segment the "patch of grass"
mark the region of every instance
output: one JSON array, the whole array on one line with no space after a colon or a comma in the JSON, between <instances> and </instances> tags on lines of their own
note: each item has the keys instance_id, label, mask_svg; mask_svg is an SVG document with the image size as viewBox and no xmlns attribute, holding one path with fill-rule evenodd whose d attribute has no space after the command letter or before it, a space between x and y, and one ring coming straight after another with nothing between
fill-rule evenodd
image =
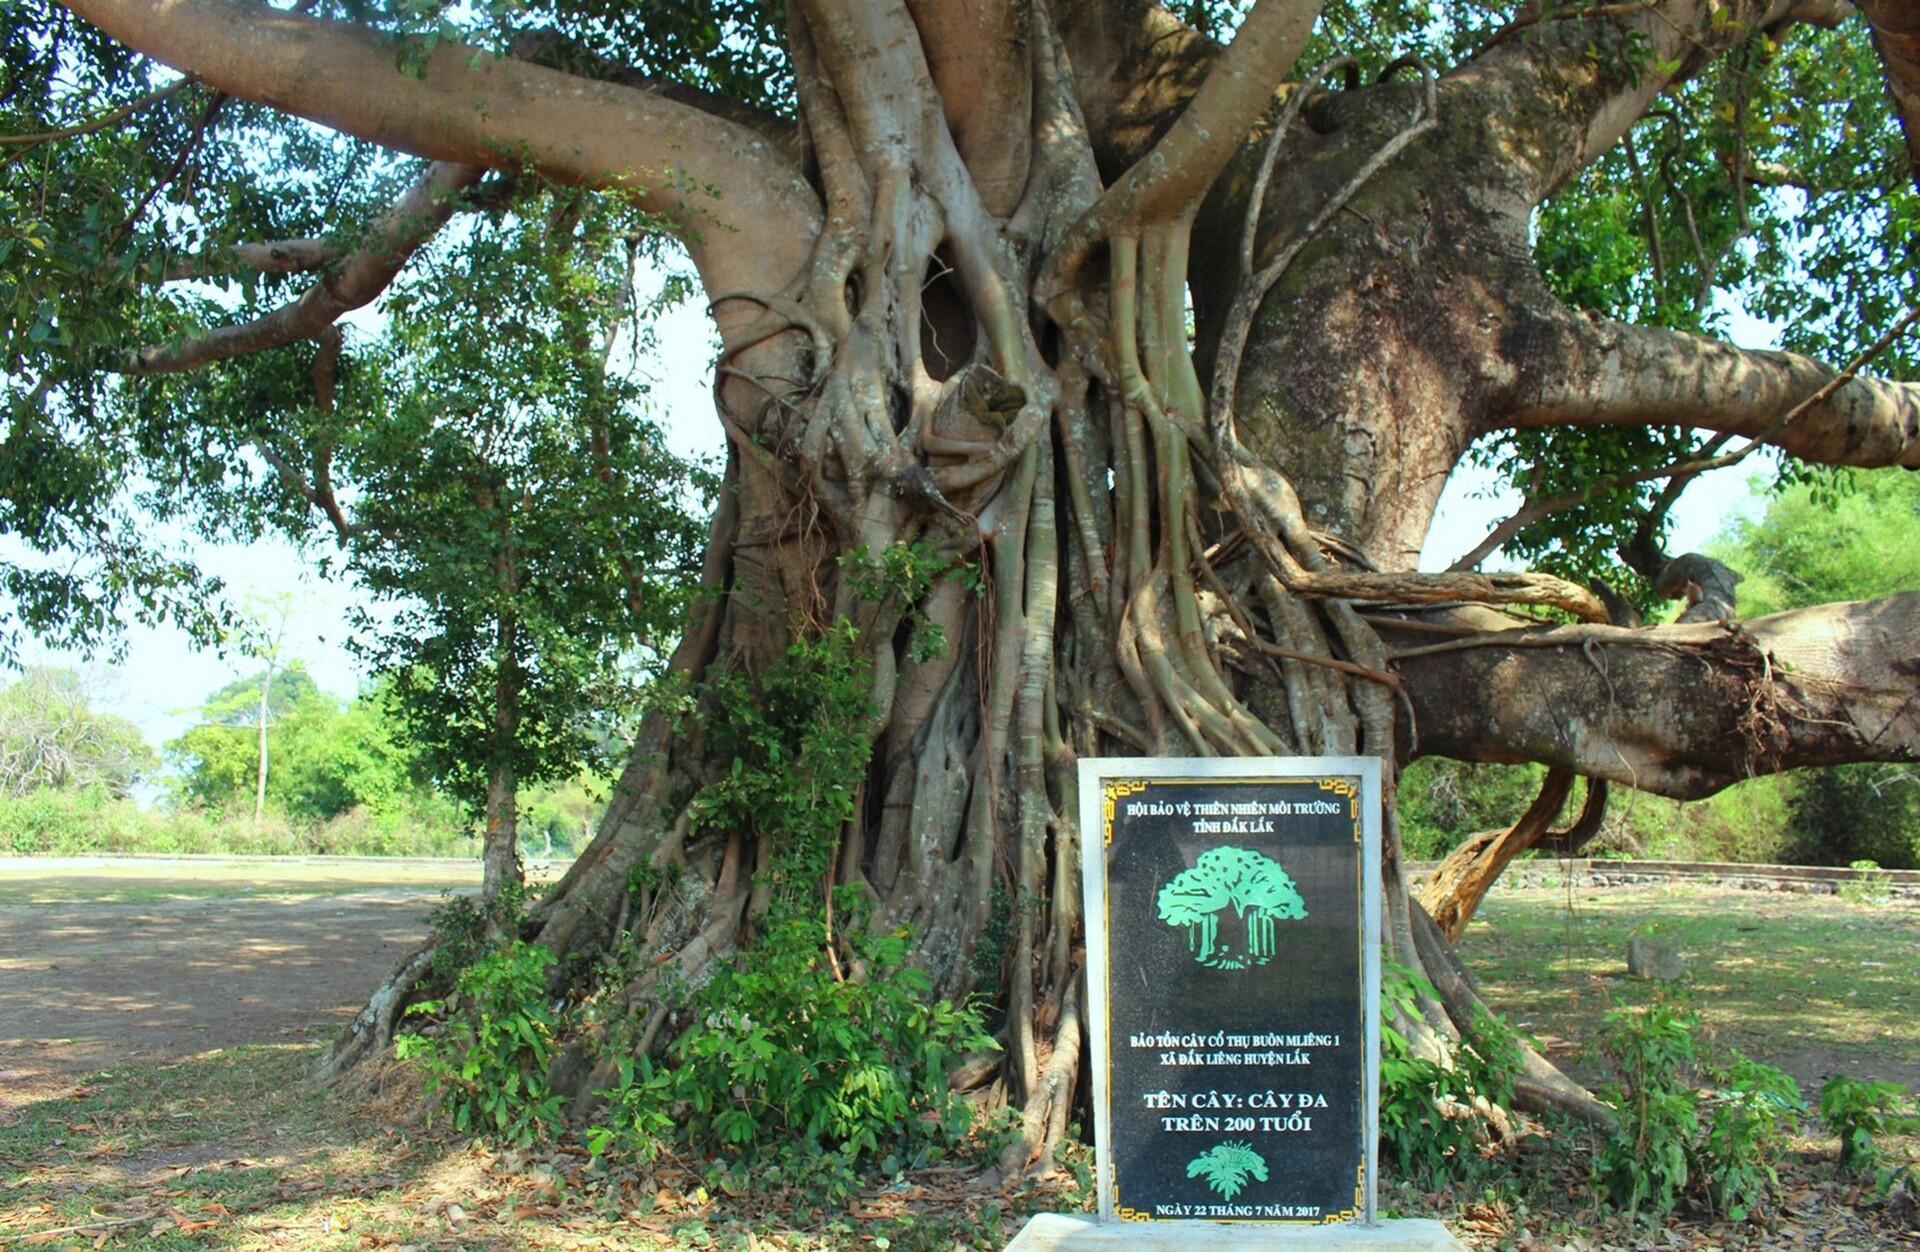
<instances>
[{"instance_id":1,"label":"patch of grass","mask_svg":"<svg viewBox=\"0 0 1920 1252\"><path fill-rule=\"evenodd\" d=\"M1920 918L1910 912L1856 904L1829 897L1680 886L1629 891L1501 890L1490 895L1460 945L1490 1004L1523 1028L1572 1041L1596 1039L1615 992L1631 993L1640 985L1624 976L1628 939L1646 936L1688 957L1692 1001L1708 1037L1784 1068L1812 1091L1833 1071L1913 1082L1920 1077L1920 987L1911 976L1920 965Z\"/></svg>"}]
</instances>

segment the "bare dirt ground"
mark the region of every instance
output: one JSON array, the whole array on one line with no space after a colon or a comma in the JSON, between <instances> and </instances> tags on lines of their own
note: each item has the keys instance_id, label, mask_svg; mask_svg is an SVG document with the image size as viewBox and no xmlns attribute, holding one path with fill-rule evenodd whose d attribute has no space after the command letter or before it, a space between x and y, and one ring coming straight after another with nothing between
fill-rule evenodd
<instances>
[{"instance_id":1,"label":"bare dirt ground","mask_svg":"<svg viewBox=\"0 0 1920 1252\"><path fill-rule=\"evenodd\" d=\"M245 1044L323 1040L350 1019L371 989L425 933L424 917L445 890L476 886L479 867L459 863L306 859L278 861L0 861L0 1126L28 1104L88 1073L128 1061L175 1061Z\"/></svg>"},{"instance_id":2,"label":"bare dirt ground","mask_svg":"<svg viewBox=\"0 0 1920 1252\"><path fill-rule=\"evenodd\" d=\"M1087 1150L1034 1192L996 1190L977 1167L916 1170L824 1209L806 1185L709 1193L713 1161L590 1164L577 1144L499 1154L423 1121L417 1077L401 1067L371 1067L357 1084L318 1090L300 1081L318 1048L416 941L443 889L477 886L478 865L452 862L192 859L73 862L0 860L0 1247L52 1244L185 1252L346 1251L371 1247L534 1250L643 1246L789 1249L1002 1247L1028 1209L1075 1210L1090 1202ZM1575 922L1555 911L1510 909L1474 953L1488 983L1535 1020L1561 987L1609 977L1629 929L1654 924L1667 940L1697 951L1701 999L1725 1009L1730 1038L1744 1022L1768 1023L1774 1044L1789 1023L1807 1024L1859 1072L1867 1059L1912 1063L1907 993L1920 938L1907 911L1817 903L1757 925L1702 939L1691 928L1704 917L1743 916L1727 902L1654 897L1613 906L1586 900ZM1531 1141L1482 1172L1434 1191L1388 1178L1387 1208L1439 1218L1479 1252L1814 1249L1849 1252L1920 1246L1920 1213L1909 1188L1885 1192L1837 1170L1834 1139L1806 1123L1777 1157L1782 1185L1774 1204L1751 1222L1720 1222L1691 1199L1675 1219L1636 1218L1604 1207L1591 1193L1587 1150L1564 1137ZM1912 1141L1888 1141L1889 1160L1913 1160Z\"/></svg>"}]
</instances>

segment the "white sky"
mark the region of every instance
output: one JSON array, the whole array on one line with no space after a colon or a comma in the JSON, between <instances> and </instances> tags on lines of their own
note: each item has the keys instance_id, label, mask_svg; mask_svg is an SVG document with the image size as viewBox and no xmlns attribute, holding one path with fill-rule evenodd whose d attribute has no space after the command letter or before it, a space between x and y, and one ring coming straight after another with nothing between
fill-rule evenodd
<instances>
[{"instance_id":1,"label":"white sky","mask_svg":"<svg viewBox=\"0 0 1920 1252\"><path fill-rule=\"evenodd\" d=\"M20 655L24 664L53 664L82 670L97 708L133 720L156 747L187 730L205 696L244 673L258 672L256 663L196 649L176 628L131 626L126 635L123 659L116 663L24 644ZM310 568L327 550L304 557L291 545L277 540L251 545L200 545L196 550L204 568L222 578L235 602L287 593L294 600L282 656L303 661L322 689L344 699L355 694L363 677L346 648L348 612L357 597L345 581L321 579ZM641 369L652 381L656 410L675 452L688 455L719 451L718 425L712 414L709 367L715 350L709 323L697 298L668 311L656 321L660 350ZM1486 496L1487 478L1464 468L1450 481L1423 553L1422 568L1439 569L1473 547L1519 504L1511 492ZM1697 479L1676 507L1670 549L1678 553L1705 547L1732 513L1764 507L1747 488L1755 467L1743 465ZM1736 314L1732 338L1751 347L1773 346L1773 328Z\"/></svg>"}]
</instances>

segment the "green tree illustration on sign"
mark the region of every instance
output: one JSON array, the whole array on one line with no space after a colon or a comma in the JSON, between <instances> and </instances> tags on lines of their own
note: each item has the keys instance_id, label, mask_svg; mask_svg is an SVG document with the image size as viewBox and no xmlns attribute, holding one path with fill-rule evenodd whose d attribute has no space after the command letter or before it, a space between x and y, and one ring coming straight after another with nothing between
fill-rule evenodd
<instances>
[{"instance_id":1,"label":"green tree illustration on sign","mask_svg":"<svg viewBox=\"0 0 1920 1252\"><path fill-rule=\"evenodd\" d=\"M1187 929L1190 950L1201 964L1210 968L1236 969L1265 964L1273 957L1276 921L1307 917L1307 910L1294 882L1277 861L1251 850L1228 846L1211 849L1159 891L1157 901L1160 921ZM1231 907L1239 924L1240 936L1221 937L1219 919Z\"/></svg>"},{"instance_id":2,"label":"green tree illustration on sign","mask_svg":"<svg viewBox=\"0 0 1920 1252\"><path fill-rule=\"evenodd\" d=\"M1246 1185L1248 1178L1265 1183L1269 1176L1267 1164L1248 1142L1227 1141L1216 1145L1190 1162L1186 1171L1189 1178L1204 1176L1209 1186L1230 1202Z\"/></svg>"}]
</instances>

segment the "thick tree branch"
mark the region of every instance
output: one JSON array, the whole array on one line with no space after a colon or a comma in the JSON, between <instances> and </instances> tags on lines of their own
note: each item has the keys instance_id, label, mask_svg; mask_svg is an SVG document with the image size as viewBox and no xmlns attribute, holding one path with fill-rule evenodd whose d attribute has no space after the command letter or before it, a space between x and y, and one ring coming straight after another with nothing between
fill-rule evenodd
<instances>
[{"instance_id":1,"label":"thick tree branch","mask_svg":"<svg viewBox=\"0 0 1920 1252\"><path fill-rule=\"evenodd\" d=\"M1570 314L1548 332L1539 332L1515 354L1522 368L1510 408L1498 414L1486 428L1634 424L1662 424L1714 430L1759 439L1809 461L1832 465L1920 467L1920 386L1856 376L1817 399L1841 374L1799 354L1745 350L1698 336ZM1907 327L1908 316L1890 334Z\"/></svg>"},{"instance_id":2,"label":"thick tree branch","mask_svg":"<svg viewBox=\"0 0 1920 1252\"><path fill-rule=\"evenodd\" d=\"M1501 152L1522 177L1521 195L1536 205L1620 141L1658 97L1761 29L1794 22L1833 26L1846 15L1847 5L1799 0L1658 0L1574 10L1573 20L1541 21L1516 30L1448 78L1447 88L1471 96L1445 111L1488 120L1486 140L1489 150Z\"/></svg>"},{"instance_id":3,"label":"thick tree branch","mask_svg":"<svg viewBox=\"0 0 1920 1252\"><path fill-rule=\"evenodd\" d=\"M457 194L475 185L487 171L480 166L434 163L393 210L374 224L373 243L292 302L254 320L170 345L129 351L113 364L120 373L143 375L179 372L318 335L348 311L364 306L382 293L413 254L455 214Z\"/></svg>"},{"instance_id":4,"label":"thick tree branch","mask_svg":"<svg viewBox=\"0 0 1920 1252\"><path fill-rule=\"evenodd\" d=\"M509 51L514 58L568 74L632 88L692 108L759 133L796 161L800 159L798 127L789 119L783 118L747 103L683 83L665 82L598 54L558 32L544 29L525 32L515 37Z\"/></svg>"},{"instance_id":5,"label":"thick tree branch","mask_svg":"<svg viewBox=\"0 0 1920 1252\"><path fill-rule=\"evenodd\" d=\"M1901 122L1906 139L1912 176L1920 182L1920 9L1908 0L1858 0L1858 6L1873 32L1873 40L1886 74L1887 85Z\"/></svg>"},{"instance_id":6,"label":"thick tree branch","mask_svg":"<svg viewBox=\"0 0 1920 1252\"><path fill-rule=\"evenodd\" d=\"M1920 317L1920 306L1914 307L1844 369L1737 448L1723 453L1719 450L1734 437L1729 433L1720 433L1688 459L1653 469L1633 471L1601 478L1580 489L1554 497L1540 498L1531 487L1523 507L1497 526L1483 541L1448 567L1450 572L1468 571L1529 525L1618 489L1663 478L1669 482L1647 516L1648 526L1657 524L1690 481L1705 473L1738 464L1816 407L1826 404L1841 388L1856 378L1861 368L1881 352ZM1536 483L1544 466L1535 468Z\"/></svg>"},{"instance_id":7,"label":"thick tree branch","mask_svg":"<svg viewBox=\"0 0 1920 1252\"><path fill-rule=\"evenodd\" d=\"M404 152L452 164L531 168L560 182L623 189L640 207L663 215L680 230L710 290L781 288L799 271L818 226L819 204L796 167L752 130L643 91L570 75L455 44L442 44L426 54L418 72L402 72L392 39L352 24L320 20L237 0L70 0L69 9L137 51L196 76L216 88ZM738 234L760 245L742 248Z\"/></svg>"},{"instance_id":8,"label":"thick tree branch","mask_svg":"<svg viewBox=\"0 0 1920 1252\"><path fill-rule=\"evenodd\" d=\"M162 281L173 282L211 278L242 271L266 274L288 274L309 272L322 268L347 254L339 243L321 238L302 238L236 245L219 251L188 256L171 266Z\"/></svg>"},{"instance_id":9,"label":"thick tree branch","mask_svg":"<svg viewBox=\"0 0 1920 1252\"><path fill-rule=\"evenodd\" d=\"M1506 630L1493 615L1464 610L1459 619L1487 631L1445 644L1422 646L1430 638L1375 619L1384 637L1406 641L1396 664L1418 728L1418 743L1402 744L1412 754L1498 762L1535 761L1681 799L1698 799L1750 776L1798 767L1864 761L1920 761L1920 592L1871 601L1828 605L1733 623L1703 623L1638 630L1593 626Z\"/></svg>"},{"instance_id":10,"label":"thick tree branch","mask_svg":"<svg viewBox=\"0 0 1920 1252\"><path fill-rule=\"evenodd\" d=\"M1072 274L1075 255L1111 233L1128 232L1189 217L1271 102L1273 94L1304 48L1320 9L1319 0L1259 0L1240 27L1233 42L1213 63L1204 82L1166 133L1096 204L1062 247L1064 273Z\"/></svg>"}]
</instances>

